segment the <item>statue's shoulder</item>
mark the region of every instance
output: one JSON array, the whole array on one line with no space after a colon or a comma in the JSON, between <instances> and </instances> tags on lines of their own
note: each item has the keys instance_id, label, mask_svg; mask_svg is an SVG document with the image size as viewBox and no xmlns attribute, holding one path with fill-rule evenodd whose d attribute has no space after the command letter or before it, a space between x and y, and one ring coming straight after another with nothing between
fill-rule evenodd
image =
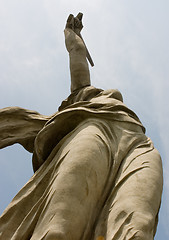
<instances>
[{"instance_id":1,"label":"statue's shoulder","mask_svg":"<svg viewBox=\"0 0 169 240\"><path fill-rule=\"evenodd\" d=\"M111 98L114 98L122 102L123 102L123 98L121 92L117 89L110 89L102 91L102 93L100 94L105 95Z\"/></svg>"}]
</instances>

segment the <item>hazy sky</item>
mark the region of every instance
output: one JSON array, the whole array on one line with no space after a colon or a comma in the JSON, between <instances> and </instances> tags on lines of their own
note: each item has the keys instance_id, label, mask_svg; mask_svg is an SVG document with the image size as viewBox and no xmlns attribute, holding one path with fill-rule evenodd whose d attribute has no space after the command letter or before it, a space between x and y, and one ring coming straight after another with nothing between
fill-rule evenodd
<instances>
[{"instance_id":1,"label":"hazy sky","mask_svg":"<svg viewBox=\"0 0 169 240\"><path fill-rule=\"evenodd\" d=\"M38 111L43 114L49 115L57 111L59 104L69 94L70 82L68 59L68 55L65 49L63 32L67 16L71 13L76 14L80 11L84 13L84 28L82 33L96 66L90 69L92 84L97 87L106 89L111 88L117 88L122 92L126 105L133 110L140 118L147 130L146 134L151 138L162 157L164 169L164 188L161 211L156 240L169 240L169 196L169 164L168 160L169 152L168 144L169 140L169 96L168 92L169 88L169 26L169 0L163 0L66 0L0 0L0 100L0 108L11 106L17 106ZM18 144L0 151L0 214L19 190L33 174L31 163L31 155Z\"/></svg>"}]
</instances>

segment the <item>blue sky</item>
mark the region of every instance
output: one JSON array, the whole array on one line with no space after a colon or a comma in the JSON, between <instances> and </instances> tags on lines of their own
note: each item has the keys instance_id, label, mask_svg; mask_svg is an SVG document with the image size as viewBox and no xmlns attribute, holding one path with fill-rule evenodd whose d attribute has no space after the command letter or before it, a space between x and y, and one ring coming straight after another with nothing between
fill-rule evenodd
<instances>
[{"instance_id":1,"label":"blue sky","mask_svg":"<svg viewBox=\"0 0 169 240\"><path fill-rule=\"evenodd\" d=\"M169 164L168 160L169 152L168 144L169 140L169 109L168 105L169 99L169 70L168 66L169 58L169 30L168 26L169 18L168 12L169 8L169 0L163 0L159 1L155 0L144 1L134 0L71 0L0 0L0 87L1 91L0 98L0 108L11 106L17 106L38 111L43 114L49 115L55 112L61 102L70 92L70 82L68 56L64 44L63 32L67 16L71 13L76 14L80 11L84 13L84 28L82 33L96 66L90 69L92 85L103 89L116 88L122 92L126 105L137 113L147 130L146 134L151 138L162 156L164 172L164 188L157 235L155 239L162 240L169 239L169 209L168 205L169 199ZM0 214L2 212L22 186L26 183L33 173L31 163L31 154L26 152L21 146L15 145L4 149L0 150Z\"/></svg>"}]
</instances>

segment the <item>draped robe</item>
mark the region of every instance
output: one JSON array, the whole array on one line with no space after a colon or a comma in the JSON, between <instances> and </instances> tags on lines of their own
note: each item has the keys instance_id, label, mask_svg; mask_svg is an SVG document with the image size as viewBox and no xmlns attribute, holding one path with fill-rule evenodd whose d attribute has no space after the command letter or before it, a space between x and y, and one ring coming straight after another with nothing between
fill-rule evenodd
<instances>
[{"instance_id":1,"label":"draped robe","mask_svg":"<svg viewBox=\"0 0 169 240\"><path fill-rule=\"evenodd\" d=\"M33 167L35 172L33 176L14 198L0 218L0 239L11 240L44 240L52 230L57 234L66 235L65 239L99 240L103 239L112 240L132 239L146 234L147 238L142 239L152 239L156 231L162 188L162 172L161 159L151 140L145 134L145 129L136 114L124 105L121 93L117 90L104 90L88 86L72 93L61 105L57 113L50 117L44 116L36 112L16 107L1 109L0 114L0 149L15 143L20 143L27 150L33 153Z\"/></svg>"}]
</instances>

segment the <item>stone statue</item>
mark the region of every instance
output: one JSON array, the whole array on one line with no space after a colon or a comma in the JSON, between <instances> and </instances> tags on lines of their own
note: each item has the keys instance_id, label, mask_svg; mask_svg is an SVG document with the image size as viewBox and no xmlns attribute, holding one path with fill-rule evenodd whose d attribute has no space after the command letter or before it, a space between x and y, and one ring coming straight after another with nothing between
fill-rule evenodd
<instances>
[{"instance_id":1,"label":"stone statue","mask_svg":"<svg viewBox=\"0 0 169 240\"><path fill-rule=\"evenodd\" d=\"M63 101L57 112L53 116L47 117L36 112L16 107L11 107L0 110L0 149L15 143L23 145L25 149L33 153L33 167L35 172L33 176L14 198L0 218L0 240L125 240L153 240L156 230L162 190L162 168L160 155L154 147L152 142L145 134L145 129L136 114L124 105L121 93L117 90L104 90L90 86L90 75L86 55L92 65L94 65L89 53L80 34L82 27L82 13L76 16L70 15L67 21L65 32L66 47L69 53L71 78L71 95Z\"/></svg>"}]
</instances>

